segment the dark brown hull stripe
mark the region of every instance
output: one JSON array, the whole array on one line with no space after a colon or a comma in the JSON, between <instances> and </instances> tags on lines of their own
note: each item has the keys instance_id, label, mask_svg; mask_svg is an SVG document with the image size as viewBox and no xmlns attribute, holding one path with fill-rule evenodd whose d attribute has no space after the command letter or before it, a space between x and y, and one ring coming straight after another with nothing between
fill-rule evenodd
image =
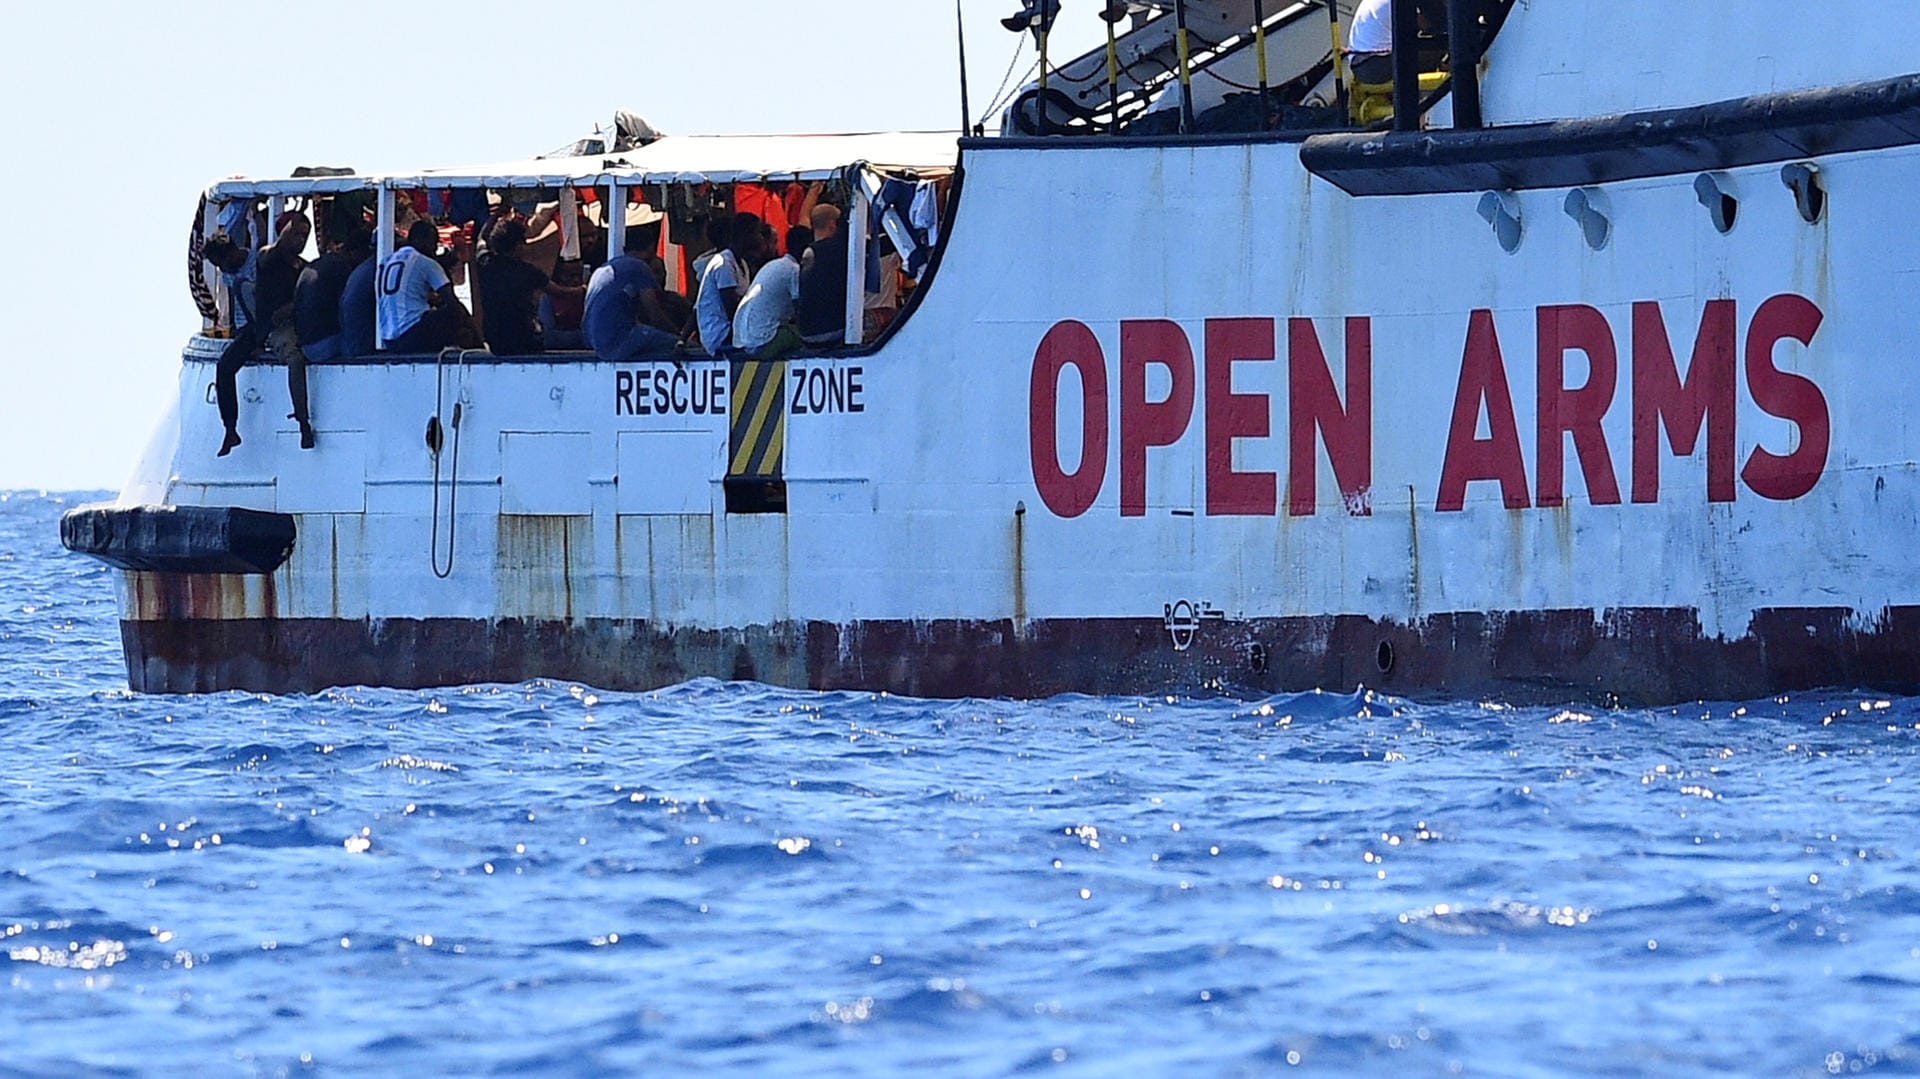
<instances>
[{"instance_id":1,"label":"dark brown hull stripe","mask_svg":"<svg viewBox=\"0 0 1920 1079\"><path fill-rule=\"evenodd\" d=\"M1124 696L1206 688L1251 693L1368 687L1411 697L1476 696L1513 703L1583 701L1651 706L1693 699L1741 700L1825 687L1920 693L1920 607L1901 607L1863 627L1843 608L1779 609L1760 612L1739 641L1706 638L1692 609L1609 610L1598 622L1588 610L1435 615L1409 626L1356 616L1199 621L1177 649L1175 633L1160 619L1067 619L1030 622L953 620L790 623L737 630L664 629L638 620L496 621L458 619L125 621L122 625L131 686L140 692L312 692L344 684L415 688L552 678L613 690L644 690L702 677L821 689L858 689L928 697L1041 697L1070 692Z\"/></svg>"}]
</instances>

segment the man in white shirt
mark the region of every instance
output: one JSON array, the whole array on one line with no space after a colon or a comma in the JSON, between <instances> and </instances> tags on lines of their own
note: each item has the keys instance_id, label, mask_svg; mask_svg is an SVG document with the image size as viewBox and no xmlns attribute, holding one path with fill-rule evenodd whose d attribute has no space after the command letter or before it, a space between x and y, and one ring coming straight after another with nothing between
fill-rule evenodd
<instances>
[{"instance_id":1,"label":"man in white shirt","mask_svg":"<svg viewBox=\"0 0 1920 1079\"><path fill-rule=\"evenodd\" d=\"M1355 8L1348 30L1346 52L1353 82L1367 84L1390 83L1393 79L1392 53L1393 45L1392 0L1362 0Z\"/></svg>"},{"instance_id":2,"label":"man in white shirt","mask_svg":"<svg viewBox=\"0 0 1920 1079\"><path fill-rule=\"evenodd\" d=\"M455 312L459 305L450 279L435 257L439 241L439 231L431 221L418 220L409 228L407 242L379 265L376 280L378 329L388 351L418 353L436 352L455 343L457 322Z\"/></svg>"},{"instance_id":3,"label":"man in white shirt","mask_svg":"<svg viewBox=\"0 0 1920 1079\"><path fill-rule=\"evenodd\" d=\"M1354 82L1379 85L1391 83L1394 78L1392 59L1393 43L1393 0L1361 0L1356 6L1350 26L1345 50ZM1417 21L1422 34L1445 25L1447 20L1447 0L1397 0L1402 3L1413 3Z\"/></svg>"},{"instance_id":4,"label":"man in white shirt","mask_svg":"<svg viewBox=\"0 0 1920 1079\"><path fill-rule=\"evenodd\" d=\"M702 346L709 355L717 356L733 348L732 336L733 320L749 277L748 265L761 258L763 222L751 213L737 213L733 219L730 244L711 265L702 279L696 304L696 312Z\"/></svg>"},{"instance_id":5,"label":"man in white shirt","mask_svg":"<svg viewBox=\"0 0 1920 1079\"><path fill-rule=\"evenodd\" d=\"M786 239L787 255L769 263L759 271L736 311L733 327L733 346L760 359L772 359L798 348L802 343L797 330L791 327L800 291L801 256L812 242L812 231L804 225L789 230Z\"/></svg>"},{"instance_id":6,"label":"man in white shirt","mask_svg":"<svg viewBox=\"0 0 1920 1079\"><path fill-rule=\"evenodd\" d=\"M697 298L706 273L715 263L723 258L730 239L731 219L722 217L708 219L706 231L709 246L706 251L692 257L693 284L689 294Z\"/></svg>"}]
</instances>

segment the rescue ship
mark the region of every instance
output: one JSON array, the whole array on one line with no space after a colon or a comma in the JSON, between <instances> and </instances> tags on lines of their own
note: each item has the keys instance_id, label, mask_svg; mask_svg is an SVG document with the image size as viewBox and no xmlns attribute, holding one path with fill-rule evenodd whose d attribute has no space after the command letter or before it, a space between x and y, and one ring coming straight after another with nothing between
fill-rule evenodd
<instances>
[{"instance_id":1,"label":"rescue ship","mask_svg":"<svg viewBox=\"0 0 1920 1079\"><path fill-rule=\"evenodd\" d=\"M410 206L440 214L463 191L598 204L614 248L623 214L667 212L690 196L724 205L743 187L824 182L847 209L849 301L842 339L772 361L677 354L609 364L589 353L358 355L310 365L316 449L303 450L271 357L240 372L243 444L225 457L210 386L231 313L211 269L203 329L185 343L177 399L114 504L76 509L61 524L66 547L116 566L128 678L135 691L305 691L352 683L410 687L552 678L635 690L703 677L935 696L1378 688L1392 693L1643 702L1759 696L1831 684L1920 692L1920 427L1911 420L1920 238L1906 200L1920 182L1920 29L1867 0L1678 5L1637 0L1455 0L1439 27L1396 2L1392 85L1353 85L1334 43L1349 0L1182 0L1119 12L1109 48L1042 68L992 132L586 140L566 154L470 169L222 180L208 189L200 234L297 205L364 201L383 256ZM877 338L863 325L869 248L885 234L918 276L913 296ZM938 192L937 224L903 212L889 182ZM1023 31L1098 12L1029 3ZM695 242L676 222L659 248L682 271Z\"/></svg>"}]
</instances>

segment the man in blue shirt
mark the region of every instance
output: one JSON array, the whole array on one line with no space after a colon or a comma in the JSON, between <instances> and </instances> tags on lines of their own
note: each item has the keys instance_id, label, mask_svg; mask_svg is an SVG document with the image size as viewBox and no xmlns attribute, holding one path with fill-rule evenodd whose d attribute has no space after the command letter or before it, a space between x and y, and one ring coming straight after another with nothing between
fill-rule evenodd
<instances>
[{"instance_id":1,"label":"man in blue shirt","mask_svg":"<svg viewBox=\"0 0 1920 1079\"><path fill-rule=\"evenodd\" d=\"M676 337L653 324L667 320L659 298L659 283L642 258L623 254L595 271L588 284L582 325L587 341L601 360L624 362L638 357L669 354L677 343Z\"/></svg>"}]
</instances>

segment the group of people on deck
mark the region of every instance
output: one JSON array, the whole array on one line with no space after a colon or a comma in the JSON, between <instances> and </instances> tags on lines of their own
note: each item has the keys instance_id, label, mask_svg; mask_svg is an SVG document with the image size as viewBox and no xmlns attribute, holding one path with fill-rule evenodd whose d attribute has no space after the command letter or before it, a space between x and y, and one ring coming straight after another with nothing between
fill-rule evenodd
<instances>
[{"instance_id":1,"label":"group of people on deck","mask_svg":"<svg viewBox=\"0 0 1920 1079\"><path fill-rule=\"evenodd\" d=\"M308 404L306 364L375 353L431 354L450 347L487 348L499 355L532 355L552 349L583 349L609 361L706 355L776 358L810 347L836 347L847 341L848 247L841 208L822 198L824 185L814 185L751 213L738 193L733 212L711 214L705 230L710 248L682 263L670 278L662 253L681 250L662 243L664 214L641 202L625 207L622 253L594 266L593 254L607 251L604 227L575 202L568 221L560 203L516 204L507 194L487 196L486 218L457 225L403 195L394 252L375 259L369 207L353 200L318 201L319 237L306 211L288 211L272 222L272 242L255 249L222 231L204 243L201 256L220 270L227 286L232 337L216 366L216 395L225 431L221 457L240 445L236 380L239 369L266 349L288 366L289 395L304 449L317 442ZM886 245L881 264L893 280L866 295L864 333L869 338L892 320L900 300L901 259ZM472 309L455 292L467 285ZM309 264L305 253L312 243L320 254Z\"/></svg>"},{"instance_id":2,"label":"group of people on deck","mask_svg":"<svg viewBox=\"0 0 1920 1079\"><path fill-rule=\"evenodd\" d=\"M223 233L207 241L201 255L224 274L230 291L233 336L216 366L216 398L226 433L218 455L225 456L240 444L236 379L239 368L256 356L264 344L287 363L289 394L303 449L315 447L315 435L310 416L305 367L309 359L323 361L373 350L375 312L371 231L363 225L346 231L338 240L323 240L321 257L309 264L303 255L314 229L306 214L296 211L280 215L272 243L252 252Z\"/></svg>"},{"instance_id":3,"label":"group of people on deck","mask_svg":"<svg viewBox=\"0 0 1920 1079\"><path fill-rule=\"evenodd\" d=\"M808 224L791 226L783 234L759 214L744 212L713 219L706 231L711 249L692 259L691 300L663 287L659 257L624 254L595 270L587 286L584 315L585 344L602 359L620 362L694 346L710 356L747 355L769 359L807 346L843 344L847 257L845 237L840 234L841 211L831 204L815 203L807 212ZM651 250L647 238L658 239L650 224L640 231L638 250ZM636 230L630 226L627 239L634 240Z\"/></svg>"},{"instance_id":4,"label":"group of people on deck","mask_svg":"<svg viewBox=\"0 0 1920 1079\"><path fill-rule=\"evenodd\" d=\"M699 344L710 355L742 354L765 359L787 354L809 345L836 345L844 342L848 242L841 232L842 211L832 204L816 204L807 212L808 224L789 227L784 236L757 215L737 212L729 221L717 222L709 237L716 249L696 260L695 330ZM596 352L609 360L630 358L606 351L595 341Z\"/></svg>"}]
</instances>

